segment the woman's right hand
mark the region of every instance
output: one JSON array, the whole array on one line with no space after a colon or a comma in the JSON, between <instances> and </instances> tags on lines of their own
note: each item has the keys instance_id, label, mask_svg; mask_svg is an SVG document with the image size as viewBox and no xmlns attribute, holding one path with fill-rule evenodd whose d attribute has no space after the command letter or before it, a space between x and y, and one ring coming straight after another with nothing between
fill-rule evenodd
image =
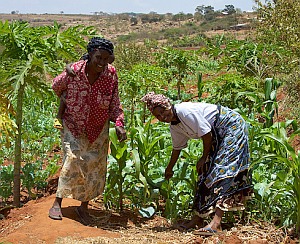
<instances>
[{"instance_id":1,"label":"woman's right hand","mask_svg":"<svg viewBox=\"0 0 300 244\"><path fill-rule=\"evenodd\" d=\"M178 150L174 149L173 148L170 161L167 167L166 166L165 175L165 179L168 180L173 176L174 172L173 173L173 168L178 158L181 151L182 150Z\"/></svg>"},{"instance_id":2,"label":"woman's right hand","mask_svg":"<svg viewBox=\"0 0 300 244\"><path fill-rule=\"evenodd\" d=\"M202 157L201 157L197 163L197 164L196 168L199 175L203 173L204 169L204 166L206 162L206 158Z\"/></svg>"},{"instance_id":3,"label":"woman's right hand","mask_svg":"<svg viewBox=\"0 0 300 244\"><path fill-rule=\"evenodd\" d=\"M77 76L76 75L75 71L71 68L70 64L67 64L66 67L67 74L73 77Z\"/></svg>"}]
</instances>

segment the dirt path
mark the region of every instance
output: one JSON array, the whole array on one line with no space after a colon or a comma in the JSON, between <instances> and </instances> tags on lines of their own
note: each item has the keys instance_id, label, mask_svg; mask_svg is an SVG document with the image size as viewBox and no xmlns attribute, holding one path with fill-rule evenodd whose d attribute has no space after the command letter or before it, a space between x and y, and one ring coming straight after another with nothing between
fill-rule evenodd
<instances>
[{"instance_id":1,"label":"dirt path","mask_svg":"<svg viewBox=\"0 0 300 244\"><path fill-rule=\"evenodd\" d=\"M53 243L60 237L72 236L79 239L99 236L115 238L120 236L119 234L97 228L87 227L81 224L74 211L75 207L80 205L80 202L70 199L64 199L62 207L64 218L60 221L51 220L48 216L48 211L52 204L55 196L53 195L47 198L41 199L37 202L33 201L30 202L20 209L13 209L10 214L8 219L3 224L4 232L1 233L2 237L1 240L16 243Z\"/></svg>"},{"instance_id":2,"label":"dirt path","mask_svg":"<svg viewBox=\"0 0 300 244\"><path fill-rule=\"evenodd\" d=\"M266 223L260 224L237 225L230 229L225 230L218 235L206 238L194 235L190 232L181 232L173 228L165 218L157 216L151 219L144 219L131 210L125 211L120 214L114 213L104 210L101 201L93 201L89 207L90 212L95 218L95 226L91 227L85 226L81 224L74 210L81 203L72 199L64 199L62 204L63 220L53 220L48 217L48 211L54 200L54 195L29 202L21 208L17 209L12 209L5 219L0 221L0 243L36 244L49 243L61 244L112 243L118 243L122 244L127 243L154 243L158 244L169 243L175 244L184 243L194 244L198 243L213 243L236 244L244 243L251 244L262 243L260 244L281 243L298 243L291 239L283 229L278 229Z\"/></svg>"},{"instance_id":3,"label":"dirt path","mask_svg":"<svg viewBox=\"0 0 300 244\"><path fill-rule=\"evenodd\" d=\"M62 244L71 243L165 243L191 243L198 238L189 233L182 233L176 230L170 228L167 220L158 216L150 220L141 218L132 211L125 211L121 214L115 213L110 213L104 210L101 203L92 202L89 208L90 213L94 216L97 221L94 227L85 226L81 224L74 210L76 206L80 206L80 202L72 199L64 199L62 206L63 220L53 220L48 217L48 211L54 200L55 195L48 196L35 201L30 201L20 209L11 209L6 219L0 221L0 243L21 243L19 244L54 243Z\"/></svg>"}]
</instances>

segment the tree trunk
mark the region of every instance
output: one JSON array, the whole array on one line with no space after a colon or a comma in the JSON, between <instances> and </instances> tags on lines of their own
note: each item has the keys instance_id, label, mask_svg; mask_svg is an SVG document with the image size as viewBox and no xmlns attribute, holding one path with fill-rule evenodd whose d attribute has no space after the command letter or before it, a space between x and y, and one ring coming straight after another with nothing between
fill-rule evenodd
<instances>
[{"instance_id":1,"label":"tree trunk","mask_svg":"<svg viewBox=\"0 0 300 244\"><path fill-rule=\"evenodd\" d=\"M14 155L15 153L14 171L14 175L13 202L14 206L19 207L20 207L20 189L21 183L20 179L21 161L22 160L21 153L21 148L22 128L22 116L23 112L22 110L23 104L23 100L25 85L25 81L20 87L18 91L17 102L16 116L17 134L15 138L15 150Z\"/></svg>"}]
</instances>

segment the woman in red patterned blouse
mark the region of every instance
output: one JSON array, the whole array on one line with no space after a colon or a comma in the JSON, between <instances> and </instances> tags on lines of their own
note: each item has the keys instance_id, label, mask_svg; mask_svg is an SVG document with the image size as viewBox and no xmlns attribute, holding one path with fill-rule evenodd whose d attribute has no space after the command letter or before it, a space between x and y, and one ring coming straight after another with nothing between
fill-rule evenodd
<instances>
[{"instance_id":1,"label":"woman in red patterned blouse","mask_svg":"<svg viewBox=\"0 0 300 244\"><path fill-rule=\"evenodd\" d=\"M81 206L75 209L82 223L88 225L91 223L92 219L88 212L88 202L92 199L102 194L105 184L109 134L109 121L114 122L117 135L119 140L122 141L126 139L126 133L124 127L124 115L119 98L118 87L118 78L116 70L113 66L109 64L113 55L113 43L103 38L95 37L88 43L87 49L89 56L87 60L81 60L72 64L71 67L74 71L75 75L71 75L64 71L53 80L52 88L60 98L63 93L63 98L66 108L63 115L63 128L61 131L62 145L64 154L63 160L63 164L58 183L58 188L56 194L56 198L52 207L49 211L49 218L62 220L61 204L62 199L68 197L81 201Z\"/></svg>"}]
</instances>

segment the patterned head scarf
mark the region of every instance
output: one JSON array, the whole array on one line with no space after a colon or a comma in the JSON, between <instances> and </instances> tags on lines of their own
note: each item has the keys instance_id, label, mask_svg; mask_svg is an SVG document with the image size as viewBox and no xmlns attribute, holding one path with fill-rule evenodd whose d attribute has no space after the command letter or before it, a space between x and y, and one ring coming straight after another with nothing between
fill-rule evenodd
<instances>
[{"instance_id":1,"label":"patterned head scarf","mask_svg":"<svg viewBox=\"0 0 300 244\"><path fill-rule=\"evenodd\" d=\"M100 37L93 37L89 42L87 46L87 51L90 52L91 52L97 49L103 49L109 52L112 56L114 52L114 47L111 41L105 39Z\"/></svg>"},{"instance_id":2,"label":"patterned head scarf","mask_svg":"<svg viewBox=\"0 0 300 244\"><path fill-rule=\"evenodd\" d=\"M165 96L161 94L156 94L153 92L151 92L147 94L140 100L143 102L145 102L149 110L153 113L154 108L158 106L161 106L162 108L169 109L171 108L171 104L168 98Z\"/></svg>"}]
</instances>

